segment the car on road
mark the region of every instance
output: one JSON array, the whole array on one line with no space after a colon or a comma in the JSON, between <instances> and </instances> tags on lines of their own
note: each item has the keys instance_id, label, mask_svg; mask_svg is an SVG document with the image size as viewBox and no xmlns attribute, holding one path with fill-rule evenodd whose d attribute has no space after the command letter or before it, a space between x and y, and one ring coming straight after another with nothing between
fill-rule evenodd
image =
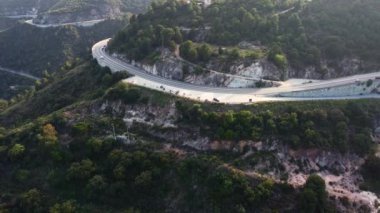
<instances>
[{"instance_id":1,"label":"car on road","mask_svg":"<svg viewBox=\"0 0 380 213\"><path fill-rule=\"evenodd\" d=\"M101 57L99 58L103 60L104 58L104 56L99 56Z\"/></svg>"}]
</instances>

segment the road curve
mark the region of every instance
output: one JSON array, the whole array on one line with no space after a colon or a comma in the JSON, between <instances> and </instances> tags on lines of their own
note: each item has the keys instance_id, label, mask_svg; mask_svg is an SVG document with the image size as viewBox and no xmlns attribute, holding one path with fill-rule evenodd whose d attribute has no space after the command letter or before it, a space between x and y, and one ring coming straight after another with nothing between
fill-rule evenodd
<instances>
[{"instance_id":1,"label":"road curve","mask_svg":"<svg viewBox=\"0 0 380 213\"><path fill-rule=\"evenodd\" d=\"M140 82L139 85L162 91L162 87L170 88L171 91L181 91L176 93L181 95L184 90L188 97L199 100L201 95L210 94L203 100L211 100L215 98L222 102L229 103L240 103L262 101L282 101L305 100L347 99L376 98L380 98L380 95L354 96L330 97L312 97L308 98L282 97L278 97L282 94L287 92L304 91L337 87L356 83L358 81L366 81L370 79L375 79L380 77L380 72L357 75L346 77L303 84L291 85L267 88L231 88L213 87L201 85L197 85L179 81L168 79L148 73L142 69L134 66L107 53L105 49L110 39L105 39L95 44L92 48L92 55L98 62L102 66L108 66L113 72L122 71L126 71L135 76L133 82ZM194 92L194 96L190 94Z\"/></svg>"}]
</instances>

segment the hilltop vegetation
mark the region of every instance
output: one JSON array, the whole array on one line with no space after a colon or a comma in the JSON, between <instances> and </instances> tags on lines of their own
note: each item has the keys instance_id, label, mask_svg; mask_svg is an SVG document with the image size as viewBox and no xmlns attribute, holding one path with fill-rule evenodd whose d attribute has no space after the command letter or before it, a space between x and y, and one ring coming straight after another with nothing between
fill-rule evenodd
<instances>
[{"instance_id":1,"label":"hilltop vegetation","mask_svg":"<svg viewBox=\"0 0 380 213\"><path fill-rule=\"evenodd\" d=\"M163 3L153 3L151 8L146 14L131 18L132 24L117 34L113 40L110 49L126 54L131 59L143 60L151 57L152 52L163 46L175 51L175 45L181 45L188 40L195 42L206 43L222 47L231 46L236 46L243 41L249 41L259 46L263 45L267 51L265 56L287 75L286 69L295 69L297 74L311 65L320 76L324 76L329 68L334 68L337 73L341 72L340 63L345 59L357 59L361 62L359 68L355 71L370 71L379 67L378 63L380 56L376 48L380 43L378 35L380 30L380 21L379 2L375 0L365 1L346 0L334 1L330 0L300 1L279 1L233 0L219 1L206 8L200 6L193 2L189 4L174 0L170 0ZM191 50L193 55L197 55L197 51ZM194 61L200 63L203 61L198 59ZM216 52L212 57L219 57ZM253 56L257 58L257 54Z\"/></svg>"}]
</instances>

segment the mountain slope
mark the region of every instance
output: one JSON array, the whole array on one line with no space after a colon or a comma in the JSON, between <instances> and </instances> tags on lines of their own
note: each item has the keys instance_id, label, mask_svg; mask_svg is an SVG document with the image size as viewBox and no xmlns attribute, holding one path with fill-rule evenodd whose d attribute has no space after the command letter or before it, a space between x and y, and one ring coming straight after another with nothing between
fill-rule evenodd
<instances>
[{"instance_id":1,"label":"mountain slope","mask_svg":"<svg viewBox=\"0 0 380 213\"><path fill-rule=\"evenodd\" d=\"M162 141L133 129L133 141L129 146L112 138L109 123L115 129L114 133L120 135L129 130L119 116L110 114L108 106L103 109L102 105L109 103L115 104L121 103L120 107L150 108L154 110L167 110L165 105L156 105L154 99L173 103L174 97L170 97L142 89L118 85L108 91L108 87L114 84L120 74L111 76L107 69L102 69L93 62L86 62L75 68L55 76L52 82L44 88L30 95L1 114L0 121L8 129L1 132L0 143L0 168L3 174L0 178L0 210L21 211L45 211L55 209L73 208L79 211L104 212L137 211L147 212L187 210L201 212L206 212L226 209L235 211L246 210L290 207L295 208L286 200L293 199L297 193L290 187L261 177L249 176L224 164L220 159L200 153L196 156L191 152L178 155L163 146ZM28 197L39 200L29 203ZM78 184L86 184L78 190ZM71 99L64 98L72 95Z\"/></svg>"},{"instance_id":2,"label":"mountain slope","mask_svg":"<svg viewBox=\"0 0 380 213\"><path fill-rule=\"evenodd\" d=\"M109 21L95 25L90 28L84 28L69 26L56 28L42 29L26 24L19 24L8 30L0 34L0 50L2 54L0 57L0 65L4 67L11 68L15 70L25 71L37 76L42 76L45 70L49 72L55 71L67 61L75 60L78 57L87 57L93 44L99 40L110 36L126 23L120 21Z\"/></svg>"},{"instance_id":3,"label":"mountain slope","mask_svg":"<svg viewBox=\"0 0 380 213\"><path fill-rule=\"evenodd\" d=\"M85 28L70 26L42 29L30 25L11 22L5 27L9 27L4 31L0 33L0 50L2 53L0 56L0 66L6 68L12 69L16 71L23 71L35 76L42 78L52 72L59 71L61 67L69 67L81 58L86 58L90 56L90 51L93 44L100 40L111 36L120 28L126 24L122 21L118 20L108 20L89 28ZM35 83L30 80L15 76L13 74L2 72L1 75L5 77L0 79L1 88L0 93L0 98L10 100L18 93L23 91Z\"/></svg>"},{"instance_id":4,"label":"mountain slope","mask_svg":"<svg viewBox=\"0 0 380 213\"><path fill-rule=\"evenodd\" d=\"M352 206L350 198L328 196L325 191L335 186L341 187L340 182L332 182L328 185L318 176L312 174L318 170L325 179L342 175L357 174L360 163L365 160L352 152L366 156L373 145L370 130L380 113L377 100L325 102L242 105L233 106L205 103L196 103L158 92L116 82L126 77L120 73L111 75L107 68L101 68L93 61L86 61L52 76L48 83L35 91L29 93L0 114L0 171L0 210L19 211L49 211L67 209L88 212L118 212L123 211L158 212L178 211L195 212L250 212L276 210L280 212L298 212L313 209L317 211L331 211L335 208L345 211L370 210L377 207L367 205L368 200ZM298 177L296 184L290 181ZM314 158L325 159L317 162Z\"/></svg>"}]
</instances>

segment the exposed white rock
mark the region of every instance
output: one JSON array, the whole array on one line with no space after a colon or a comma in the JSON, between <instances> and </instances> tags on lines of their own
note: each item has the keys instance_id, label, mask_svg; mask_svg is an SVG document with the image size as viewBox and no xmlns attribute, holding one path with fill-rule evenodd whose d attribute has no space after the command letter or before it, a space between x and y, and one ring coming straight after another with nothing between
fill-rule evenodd
<instances>
[{"instance_id":1,"label":"exposed white rock","mask_svg":"<svg viewBox=\"0 0 380 213\"><path fill-rule=\"evenodd\" d=\"M231 74L206 69L201 73L196 73L196 65L186 62L167 53L165 53L165 57L152 65L131 60L132 65L143 69L148 73L170 79L201 85L205 85L217 87L248 88L256 87L256 83L265 77L270 76L270 73L263 72L264 69L261 63L256 62L247 68L242 64L235 65L231 67ZM264 85L269 87L277 84L274 82L264 80ZM189 67L189 73L184 73L183 68L185 65ZM125 60L129 60L122 57L123 56L117 56Z\"/></svg>"},{"instance_id":2,"label":"exposed white rock","mask_svg":"<svg viewBox=\"0 0 380 213\"><path fill-rule=\"evenodd\" d=\"M263 68L260 64L259 62L254 62L254 63L247 67L245 67L242 65L238 66L236 70L238 75L249 77L261 79L259 78L263 78Z\"/></svg>"}]
</instances>

